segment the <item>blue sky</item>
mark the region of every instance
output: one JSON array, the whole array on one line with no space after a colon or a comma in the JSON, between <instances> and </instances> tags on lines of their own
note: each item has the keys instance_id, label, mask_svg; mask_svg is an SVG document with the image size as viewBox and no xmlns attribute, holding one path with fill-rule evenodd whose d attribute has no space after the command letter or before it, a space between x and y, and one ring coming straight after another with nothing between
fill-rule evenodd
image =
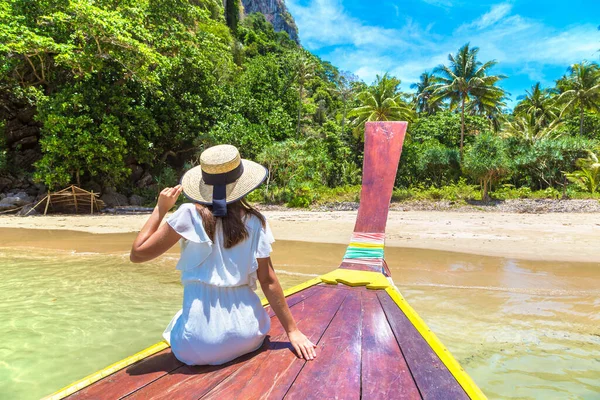
<instances>
[{"instance_id":1,"label":"blue sky","mask_svg":"<svg viewBox=\"0 0 600 400\"><path fill-rule=\"evenodd\" d=\"M510 1L434 0L361 1L357 0L285 0L298 25L300 38L304 47L343 70L353 72L366 82L371 83L377 74L389 72L402 80L402 90L409 91L410 84L418 80L420 74L446 62L449 53L454 53L467 41L480 48L479 58L482 62L494 59L499 62L492 72L510 76L500 84L512 95L509 106L532 85L539 81L545 86L550 86L565 73L569 65L583 60L600 61L600 0L514 0Z\"/></svg>"}]
</instances>

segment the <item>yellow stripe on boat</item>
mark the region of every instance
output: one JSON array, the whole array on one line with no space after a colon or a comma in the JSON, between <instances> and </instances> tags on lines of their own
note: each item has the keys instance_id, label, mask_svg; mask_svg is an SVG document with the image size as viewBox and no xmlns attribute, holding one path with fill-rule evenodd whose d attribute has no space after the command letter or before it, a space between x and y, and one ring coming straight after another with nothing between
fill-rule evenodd
<instances>
[{"instance_id":1,"label":"yellow stripe on boat","mask_svg":"<svg viewBox=\"0 0 600 400\"><path fill-rule=\"evenodd\" d=\"M140 360L157 353L169 347L169 344L165 341L161 341L135 354L113 364L99 371L85 377L42 399L43 400L59 400L64 398L118 371L131 365Z\"/></svg>"},{"instance_id":2,"label":"yellow stripe on boat","mask_svg":"<svg viewBox=\"0 0 600 400\"><path fill-rule=\"evenodd\" d=\"M381 243L376 243L358 242L350 242L348 246L348 247L363 248L370 248L383 249L385 244Z\"/></svg>"},{"instance_id":3,"label":"yellow stripe on boat","mask_svg":"<svg viewBox=\"0 0 600 400\"><path fill-rule=\"evenodd\" d=\"M328 284L333 284L342 283L348 286L365 286L369 289L377 290L380 289L384 289L390 286L388 279L382 274L378 272L346 269L341 269L339 268L319 277L322 281Z\"/></svg>"},{"instance_id":4,"label":"yellow stripe on boat","mask_svg":"<svg viewBox=\"0 0 600 400\"><path fill-rule=\"evenodd\" d=\"M391 298L404 313L412 324L426 341L429 345L452 374L471 399L476 400L485 400L487 398L471 378L437 337L428 327L422 319L403 297L395 287L391 286L385 290Z\"/></svg>"},{"instance_id":5,"label":"yellow stripe on boat","mask_svg":"<svg viewBox=\"0 0 600 400\"><path fill-rule=\"evenodd\" d=\"M322 283L320 277L317 277L290 288L283 291L284 295L284 297L287 297L291 295L299 292L303 290L316 285ZM261 301L263 307L269 305L269 303L268 299L264 298Z\"/></svg>"}]
</instances>

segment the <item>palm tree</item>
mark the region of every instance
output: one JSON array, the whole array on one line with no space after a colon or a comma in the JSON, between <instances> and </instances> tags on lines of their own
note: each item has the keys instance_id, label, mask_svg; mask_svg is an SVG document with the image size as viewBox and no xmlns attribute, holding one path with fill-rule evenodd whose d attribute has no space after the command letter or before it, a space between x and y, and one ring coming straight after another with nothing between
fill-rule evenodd
<instances>
[{"instance_id":1,"label":"palm tree","mask_svg":"<svg viewBox=\"0 0 600 400\"><path fill-rule=\"evenodd\" d=\"M412 120L414 115L413 111L407 103L401 98L405 95L399 91L400 80L394 77L390 77L387 73L382 76L377 75L376 80L373 85L358 94L357 99L360 105L349 112L348 116L353 118L353 122L355 125L355 134L358 134L364 126L365 122L374 121L393 121Z\"/></svg>"},{"instance_id":2,"label":"palm tree","mask_svg":"<svg viewBox=\"0 0 600 400\"><path fill-rule=\"evenodd\" d=\"M578 159L576 164L580 169L570 173L564 173L566 177L569 181L574 183L582 189L594 194L600 186L600 147L594 151L588 151L588 157L584 159Z\"/></svg>"},{"instance_id":3,"label":"palm tree","mask_svg":"<svg viewBox=\"0 0 600 400\"><path fill-rule=\"evenodd\" d=\"M468 43L458 50L457 55L449 54L450 66L441 65L434 69L435 83L430 87L433 91L433 98L437 100L448 100L452 109L460 108L461 116L461 136L460 147L461 161L463 155L465 122L464 117L467 107L476 100L475 105L479 102L483 108L490 108L498 105L505 96L504 90L494 85L506 76L501 75L488 75L488 71L497 64L496 60L482 63L476 59L480 48L475 47L470 48Z\"/></svg>"},{"instance_id":4,"label":"palm tree","mask_svg":"<svg viewBox=\"0 0 600 400\"><path fill-rule=\"evenodd\" d=\"M502 124L506 119L503 110L506 106L506 93L502 90L485 90L480 93L478 91L474 91L471 101L467 104L467 111L472 115L481 115L487 118L494 132L498 132Z\"/></svg>"},{"instance_id":5,"label":"palm tree","mask_svg":"<svg viewBox=\"0 0 600 400\"><path fill-rule=\"evenodd\" d=\"M343 110L341 124L341 131L344 132L345 123L347 115L347 106L348 102L352 99L356 90L355 88L355 84L360 79L355 75L350 72L346 71L341 71L339 77L336 82L337 86L334 90L335 94L337 94L342 101L343 105Z\"/></svg>"},{"instance_id":6,"label":"palm tree","mask_svg":"<svg viewBox=\"0 0 600 400\"><path fill-rule=\"evenodd\" d=\"M502 128L501 136L505 138L510 137L517 137L531 143L544 138L556 138L562 135L558 130L562 124L558 118L548 125L542 124L543 120L536 117L534 113L528 114L518 115L511 121L507 121Z\"/></svg>"},{"instance_id":7,"label":"palm tree","mask_svg":"<svg viewBox=\"0 0 600 400\"><path fill-rule=\"evenodd\" d=\"M535 124L541 127L547 127L554 123L559 117L559 110L556 104L556 100L554 96L554 91L550 89L543 89L539 82L531 87L531 90L527 90L525 95L517 105L514 110L514 114L518 116L530 116L535 122Z\"/></svg>"},{"instance_id":8,"label":"palm tree","mask_svg":"<svg viewBox=\"0 0 600 400\"><path fill-rule=\"evenodd\" d=\"M441 100L435 101L432 98L433 91L431 87L434 83L435 78L433 74L426 72L421 74L419 83L411 84L410 89L416 89L416 108L417 112L426 114L427 115L431 115L441 110L442 106Z\"/></svg>"},{"instance_id":9,"label":"palm tree","mask_svg":"<svg viewBox=\"0 0 600 400\"><path fill-rule=\"evenodd\" d=\"M600 111L600 68L598 64L584 61L582 63L572 65L569 69L570 75L559 80L557 84L562 93L557 100L564 105L563 111L561 115L568 111L579 111L580 117L580 135L583 134L584 112L587 110Z\"/></svg>"}]
</instances>

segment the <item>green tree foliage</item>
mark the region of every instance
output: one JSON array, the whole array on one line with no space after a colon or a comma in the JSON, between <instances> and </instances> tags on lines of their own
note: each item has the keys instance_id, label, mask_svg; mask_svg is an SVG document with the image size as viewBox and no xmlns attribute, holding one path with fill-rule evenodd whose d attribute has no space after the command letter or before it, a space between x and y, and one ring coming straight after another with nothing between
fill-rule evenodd
<instances>
[{"instance_id":1,"label":"green tree foliage","mask_svg":"<svg viewBox=\"0 0 600 400\"><path fill-rule=\"evenodd\" d=\"M467 150L463 162L463 168L467 174L480 183L482 194L482 199L489 202L489 191L492 185L509 172L509 159L504 144L501 139L496 136L489 134L484 134L477 137L472 145Z\"/></svg>"},{"instance_id":2,"label":"green tree foliage","mask_svg":"<svg viewBox=\"0 0 600 400\"><path fill-rule=\"evenodd\" d=\"M432 115L442 110L443 106L441 99L433 97L433 86L435 83L435 76L431 73L425 72L421 74L419 83L410 84L411 89L416 89L416 110L419 114Z\"/></svg>"},{"instance_id":3,"label":"green tree foliage","mask_svg":"<svg viewBox=\"0 0 600 400\"><path fill-rule=\"evenodd\" d=\"M226 0L225 5L225 15L227 24L233 33L236 33L240 18L240 10L241 4L240 0Z\"/></svg>"},{"instance_id":4,"label":"green tree foliage","mask_svg":"<svg viewBox=\"0 0 600 400\"><path fill-rule=\"evenodd\" d=\"M588 157L579 159L577 160L576 164L579 169L570 173L565 173L566 178L571 182L575 183L580 188L592 194L596 193L600 185L600 158L598 154L600 154L600 148L595 151L589 151Z\"/></svg>"},{"instance_id":5,"label":"green tree foliage","mask_svg":"<svg viewBox=\"0 0 600 400\"><path fill-rule=\"evenodd\" d=\"M517 138L508 138L507 143L510 159L512 160L513 182L516 186L527 186L535 190L553 187L562 187L565 183L563 171L570 172L576 169L576 159L587 156L587 150L594 146L594 142L578 137L569 137L565 136L557 139L546 138L532 142L525 142Z\"/></svg>"},{"instance_id":6,"label":"green tree foliage","mask_svg":"<svg viewBox=\"0 0 600 400\"><path fill-rule=\"evenodd\" d=\"M347 71L342 71L339 75L331 78L337 83L333 90L339 97L342 103L341 128L342 132L344 131L346 122L347 114L348 104L353 98L356 92L357 88L358 77Z\"/></svg>"},{"instance_id":7,"label":"green tree foliage","mask_svg":"<svg viewBox=\"0 0 600 400\"><path fill-rule=\"evenodd\" d=\"M469 44L465 44L456 55L450 54L448 57L450 62L450 66L440 65L434 71L435 77L435 84L431 86L432 93L435 100L444 100L448 101L451 109L458 109L461 114L461 129L460 152L462 158L463 152L465 128L464 115L470 109L488 116L498 114L505 92L495 84L506 77L501 75L489 75L489 70L496 65L496 61L480 62L477 58L479 47L470 48Z\"/></svg>"},{"instance_id":8,"label":"green tree foliage","mask_svg":"<svg viewBox=\"0 0 600 400\"><path fill-rule=\"evenodd\" d=\"M587 111L584 113L583 136L591 139L600 140L600 113L596 113L592 111ZM571 136L580 134L580 115L573 115L571 116L564 116L561 120L561 125L558 129L559 132L566 135L571 135Z\"/></svg>"},{"instance_id":9,"label":"green tree foliage","mask_svg":"<svg viewBox=\"0 0 600 400\"><path fill-rule=\"evenodd\" d=\"M585 61L579 64L575 64L569 68L570 74L558 81L557 85L561 93L558 100L564 106L564 112L579 112L580 126L579 134L583 134L585 110L600 112L600 66L596 63L589 63Z\"/></svg>"},{"instance_id":10,"label":"green tree foliage","mask_svg":"<svg viewBox=\"0 0 600 400\"><path fill-rule=\"evenodd\" d=\"M413 111L409 105L404 101L403 96L399 89L400 80L387 74L387 73L382 76L377 75L375 83L358 94L358 98L359 106L350 111L349 116L353 118L353 123L355 126L355 132L357 135L363 131L365 122L376 121L409 121L413 119Z\"/></svg>"},{"instance_id":11,"label":"green tree foliage","mask_svg":"<svg viewBox=\"0 0 600 400\"><path fill-rule=\"evenodd\" d=\"M526 91L526 94L517 105L514 110L514 114L518 116L528 116L530 121L541 130L548 127L557 121L560 113L555 96L555 90L547 89L542 88L539 82Z\"/></svg>"},{"instance_id":12,"label":"green tree foliage","mask_svg":"<svg viewBox=\"0 0 600 400\"><path fill-rule=\"evenodd\" d=\"M328 164L328 157L322 145L318 141L312 140L297 141L293 139L280 142L276 142L264 148L262 152L257 156L257 160L267 167L269 174L268 182L265 186L265 196L271 200L285 201L293 206L306 206L313 202L309 191L312 187L325 184Z\"/></svg>"},{"instance_id":13,"label":"green tree foliage","mask_svg":"<svg viewBox=\"0 0 600 400\"><path fill-rule=\"evenodd\" d=\"M432 138L438 141L447 147L454 147L460 140L462 120L461 116L455 113L449 111L439 112L431 116L417 118L408 128L410 136L416 141L422 142ZM466 131L470 133L464 139L466 143L471 143L476 136L483 133L491 132L491 127L486 117L467 115L463 118Z\"/></svg>"},{"instance_id":14,"label":"green tree foliage","mask_svg":"<svg viewBox=\"0 0 600 400\"><path fill-rule=\"evenodd\" d=\"M328 196L347 193L352 199L360 182L363 157L362 129L366 121L410 120L396 184L402 194L425 189L431 198L472 196L474 189L465 176L480 182L487 198L490 185L502 178L521 194L540 189L557 193L557 187L590 191L583 161L600 136L598 84L599 67L593 63L580 62L553 88L531 87L510 115L504 110L506 93L496 85L505 77L491 74L495 61L479 62L477 49L466 45L449 57L450 63L420 76L415 95L402 94L399 80L385 73L369 85L302 49L284 32L276 32L263 14L240 15L240 0L157 0L149 1L117 0L7 0L0 3L0 118L35 111L39 126L40 160L33 166L15 166L20 146L13 122L0 121L7 133L0 131L0 171L4 174L30 173L50 187L93 180L131 192L130 170L150 172L156 185L174 183L184 168L198 162L197 156L205 147L220 143L236 144L244 156L265 163L272 174L265 191L256 192L257 199L284 202L294 206L305 206L316 200L321 192ZM460 164L463 146L469 149L462 170ZM156 188L136 189L153 195ZM508 159L511 163L511 175L506 175Z\"/></svg>"},{"instance_id":15,"label":"green tree foliage","mask_svg":"<svg viewBox=\"0 0 600 400\"><path fill-rule=\"evenodd\" d=\"M509 120L503 125L502 132L502 136L506 138L511 137L516 137L528 142L532 142L546 138L556 138L561 136L561 122L557 119L548 125L544 126L542 121L533 114L518 115Z\"/></svg>"}]
</instances>

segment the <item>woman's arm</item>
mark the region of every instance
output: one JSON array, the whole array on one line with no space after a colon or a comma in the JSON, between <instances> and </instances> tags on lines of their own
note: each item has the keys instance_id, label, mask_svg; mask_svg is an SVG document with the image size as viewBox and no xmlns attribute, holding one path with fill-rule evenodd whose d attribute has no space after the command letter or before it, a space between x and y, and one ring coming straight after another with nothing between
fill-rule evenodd
<instances>
[{"instance_id":1,"label":"woman's arm","mask_svg":"<svg viewBox=\"0 0 600 400\"><path fill-rule=\"evenodd\" d=\"M178 242L181 236L167 224L160 225L165 215L174 205L182 190L181 186L179 185L173 188L166 188L160 193L157 204L149 218L137 236L133 244L130 255L130 260L135 263L139 263L151 260L161 255Z\"/></svg>"},{"instance_id":2,"label":"woman's arm","mask_svg":"<svg viewBox=\"0 0 600 400\"><path fill-rule=\"evenodd\" d=\"M300 358L304 358L311 361L316 356L315 345L301 332L298 329L284 297L283 291L273 268L270 257L267 258L258 258L257 260L259 265L257 275L263 291L271 307L284 328L292 345Z\"/></svg>"}]
</instances>

